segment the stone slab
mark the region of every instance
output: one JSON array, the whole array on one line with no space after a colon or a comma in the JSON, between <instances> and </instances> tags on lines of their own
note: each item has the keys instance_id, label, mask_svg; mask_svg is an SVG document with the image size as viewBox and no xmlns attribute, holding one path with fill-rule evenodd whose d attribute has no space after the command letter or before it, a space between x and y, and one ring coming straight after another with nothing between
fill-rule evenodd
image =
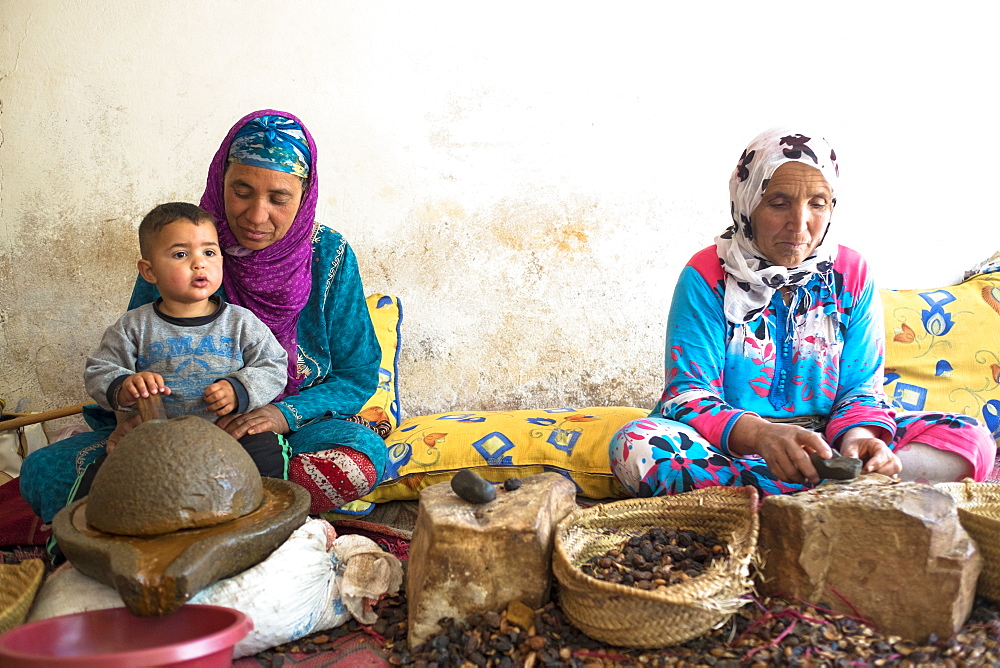
<instances>
[{"instance_id":1,"label":"stone slab","mask_svg":"<svg viewBox=\"0 0 1000 668\"><path fill-rule=\"evenodd\" d=\"M496 499L487 503L475 504L461 499L446 482L433 485L421 491L407 567L407 583L409 643L414 648L438 630L437 620L446 616L463 621L473 614L502 611L513 601L519 601L534 610L549 600L552 580L551 561L556 525L576 507L576 485L558 473L544 473L524 478L519 489L508 491L499 484Z\"/></svg>"},{"instance_id":2,"label":"stone slab","mask_svg":"<svg viewBox=\"0 0 1000 668\"><path fill-rule=\"evenodd\" d=\"M259 563L284 542L307 519L310 502L309 493L294 482L262 477L263 501L256 510L230 522L154 536L119 536L98 531L87 523L86 513L88 496L59 511L53 522L53 531L64 554L77 570L116 589L128 609L137 616L154 617L167 615L175 611L200 590L221 579L235 575Z\"/></svg>"},{"instance_id":3,"label":"stone slab","mask_svg":"<svg viewBox=\"0 0 1000 668\"><path fill-rule=\"evenodd\" d=\"M961 628L971 612L982 561L977 546L961 526L953 499L930 486L914 483L895 483L883 476L867 474L851 481L822 483L815 489L791 495L768 496L761 505L758 555L762 560L757 586L761 595L788 595L871 621L884 633L924 643L933 635L942 640Z\"/></svg>"}]
</instances>

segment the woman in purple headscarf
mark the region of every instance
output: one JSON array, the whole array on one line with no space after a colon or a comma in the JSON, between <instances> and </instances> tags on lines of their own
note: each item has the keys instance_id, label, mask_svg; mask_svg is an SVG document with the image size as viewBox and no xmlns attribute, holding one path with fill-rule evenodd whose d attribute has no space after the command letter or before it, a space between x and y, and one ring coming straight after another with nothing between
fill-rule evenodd
<instances>
[{"instance_id":1,"label":"woman in purple headscarf","mask_svg":"<svg viewBox=\"0 0 1000 668\"><path fill-rule=\"evenodd\" d=\"M264 109L241 118L224 139L211 164L201 206L215 216L224 259L223 298L253 311L271 330L288 353L287 383L281 395L272 403L242 414L224 416L216 423L236 438L269 430L285 436L292 454L313 453L307 458L293 457L288 477L308 488L313 498L312 512L327 511L367 494L383 477L387 455L383 438L372 429L350 420L376 391L381 354L368 310L355 256L340 233L316 223L315 214L318 197L317 148L308 130L294 114ZM43 449L22 471L21 492L46 523L73 495L77 479L105 450L106 443L118 441L138 420L116 425L113 414L87 414L93 433L81 434ZM129 309L156 300L156 286L138 278Z\"/></svg>"}]
</instances>

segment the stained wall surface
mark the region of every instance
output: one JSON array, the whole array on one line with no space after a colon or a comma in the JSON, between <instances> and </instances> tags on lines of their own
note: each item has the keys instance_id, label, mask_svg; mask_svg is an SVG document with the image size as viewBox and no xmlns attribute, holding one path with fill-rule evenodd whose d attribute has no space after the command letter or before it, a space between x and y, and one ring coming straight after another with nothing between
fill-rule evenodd
<instances>
[{"instance_id":1,"label":"stained wall surface","mask_svg":"<svg viewBox=\"0 0 1000 668\"><path fill-rule=\"evenodd\" d=\"M320 220L346 234L359 258L367 291L399 294L404 310L400 364L402 406L408 416L447 410L654 403L661 389L664 328L673 285L684 262L729 224L727 179L746 142L766 127L791 124L821 130L839 150L844 178L835 219L841 240L865 253L884 287L932 287L948 284L999 247L992 194L998 141L992 127L995 58L987 20L972 3L951 3L939 15L901 14L879 5L808 8L801 3L753 3L585 2L462 2L193 0L147 3L99 0L0 0L0 397L38 411L87 400L81 378L85 358L127 303L138 252L134 231L142 215L160 201L200 199L209 160L232 122L252 109L288 109L305 120L319 143Z\"/></svg>"}]
</instances>

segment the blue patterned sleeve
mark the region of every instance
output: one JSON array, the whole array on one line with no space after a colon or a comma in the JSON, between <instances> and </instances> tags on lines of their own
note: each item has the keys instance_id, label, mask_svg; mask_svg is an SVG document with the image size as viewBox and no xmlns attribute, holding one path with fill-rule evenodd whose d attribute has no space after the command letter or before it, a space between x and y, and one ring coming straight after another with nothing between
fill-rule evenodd
<instances>
[{"instance_id":1,"label":"blue patterned sleeve","mask_svg":"<svg viewBox=\"0 0 1000 668\"><path fill-rule=\"evenodd\" d=\"M667 326L665 360L665 386L663 394L653 413L687 424L695 429L714 445L726 449L730 431L737 420L745 411L730 405L723 397L723 378L728 324L723 313L721 290L716 293L695 268L689 265L683 269L674 291Z\"/></svg>"},{"instance_id":2,"label":"blue patterned sleeve","mask_svg":"<svg viewBox=\"0 0 1000 668\"><path fill-rule=\"evenodd\" d=\"M867 426L885 429L890 438L896 432L893 414L882 389L885 335L882 304L872 281L865 271L864 285L854 303L847 303L855 297L845 290L841 297L840 310L847 323L844 332L844 342L840 363L838 387L826 434L829 443L834 444L849 429L856 426Z\"/></svg>"},{"instance_id":3,"label":"blue patterned sleeve","mask_svg":"<svg viewBox=\"0 0 1000 668\"><path fill-rule=\"evenodd\" d=\"M368 309L356 257L349 245L341 240L334 259L318 253L316 266L325 266L327 270L320 275L314 270L312 292L306 308L302 311L298 325L299 337L300 363L306 365L314 375L304 379L299 393L275 403L285 416L291 429L295 431L311 420L322 417L349 417L356 414L377 389L381 352Z\"/></svg>"}]
</instances>

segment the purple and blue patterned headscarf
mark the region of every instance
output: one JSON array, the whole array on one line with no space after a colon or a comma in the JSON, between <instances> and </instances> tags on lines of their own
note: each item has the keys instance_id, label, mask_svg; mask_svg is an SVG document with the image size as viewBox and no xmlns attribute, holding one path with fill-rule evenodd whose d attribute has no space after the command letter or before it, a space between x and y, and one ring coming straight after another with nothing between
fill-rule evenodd
<instances>
[{"instance_id":1,"label":"purple and blue patterned headscarf","mask_svg":"<svg viewBox=\"0 0 1000 668\"><path fill-rule=\"evenodd\" d=\"M199 205L215 216L221 246L225 254L223 284L229 301L252 311L269 327L288 354L288 379L284 390L278 399L297 393L300 382L298 371L297 326L299 315L310 295L311 282L312 236L318 199L317 152L312 136L298 118L289 113L268 109L251 113L241 119L232 127L216 153L209 168L206 188ZM252 250L239 245L229 226L224 204L224 176L228 162L234 154L237 162L309 177L296 217L285 236L264 249Z\"/></svg>"},{"instance_id":2,"label":"purple and blue patterned headscarf","mask_svg":"<svg viewBox=\"0 0 1000 668\"><path fill-rule=\"evenodd\" d=\"M236 132L229 149L228 161L253 166L289 173L304 178L308 178L310 169L311 152L306 142L305 134L300 124L281 115L265 115L253 119L245 124Z\"/></svg>"},{"instance_id":3,"label":"purple and blue patterned headscarf","mask_svg":"<svg viewBox=\"0 0 1000 668\"><path fill-rule=\"evenodd\" d=\"M744 324L756 318L770 302L775 290L781 287L796 287L805 284L817 273L826 275L832 268L839 246L828 228L821 242L812 255L797 267L791 268L772 264L758 248L753 236L751 215L761 201L770 179L779 166L787 162L800 162L819 169L833 193L835 202L839 168L835 152L825 139L815 134L805 135L786 128L775 128L761 133L745 149L730 179L731 211L733 222L725 232L715 239L717 254L727 275L724 304L724 310L728 321L734 324Z\"/></svg>"}]
</instances>

